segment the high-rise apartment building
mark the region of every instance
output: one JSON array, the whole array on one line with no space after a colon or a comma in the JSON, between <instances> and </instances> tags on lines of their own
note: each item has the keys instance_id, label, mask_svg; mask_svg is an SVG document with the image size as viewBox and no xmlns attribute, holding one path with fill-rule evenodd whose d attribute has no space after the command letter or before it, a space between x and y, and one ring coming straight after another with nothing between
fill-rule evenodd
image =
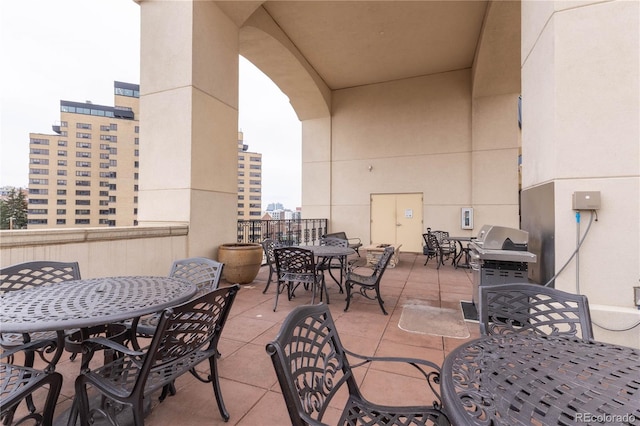
<instances>
[{"instance_id":1,"label":"high-rise apartment building","mask_svg":"<svg viewBox=\"0 0 640 426\"><path fill-rule=\"evenodd\" d=\"M137 207L139 143L138 137L139 85L115 81L114 86L114 106L95 105L90 102L80 103L60 100L60 124L52 126L55 134L30 133L28 228L122 226L137 225Z\"/></svg>"},{"instance_id":2,"label":"high-rise apartment building","mask_svg":"<svg viewBox=\"0 0 640 426\"><path fill-rule=\"evenodd\" d=\"M248 152L248 145L244 144L242 131L238 133L238 219L250 220L251 219L259 220L261 216L262 169L262 153Z\"/></svg>"}]
</instances>

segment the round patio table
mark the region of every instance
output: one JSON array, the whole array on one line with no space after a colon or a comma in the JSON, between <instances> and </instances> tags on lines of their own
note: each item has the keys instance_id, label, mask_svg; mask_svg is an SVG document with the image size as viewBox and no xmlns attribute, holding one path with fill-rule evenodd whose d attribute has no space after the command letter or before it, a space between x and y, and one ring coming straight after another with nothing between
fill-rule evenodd
<instances>
[{"instance_id":1,"label":"round patio table","mask_svg":"<svg viewBox=\"0 0 640 426\"><path fill-rule=\"evenodd\" d=\"M453 425L495 425L568 424L585 423L640 424L640 350L606 343L562 337L547 337L517 334L499 336L487 336L461 345L447 356L443 365L441 381L443 405Z\"/></svg>"},{"instance_id":2,"label":"round patio table","mask_svg":"<svg viewBox=\"0 0 640 426\"><path fill-rule=\"evenodd\" d=\"M114 323L156 312L188 300L196 293L196 285L178 278L151 276L122 276L76 280L4 293L0 297L0 329L2 333L28 333L46 331L57 331L59 344L57 346L58 351L51 361L50 367L54 369L64 347L64 330L83 329Z\"/></svg>"},{"instance_id":3,"label":"round patio table","mask_svg":"<svg viewBox=\"0 0 640 426\"><path fill-rule=\"evenodd\" d=\"M299 246L299 248L304 249L311 250L318 259L318 266L326 268L328 270L331 277L339 286L340 293L343 293L342 283L344 275L346 275L346 263L345 259L349 255L356 253L353 248L336 246L312 245L308 245L306 246ZM332 258L337 258L340 262L340 279L338 280L333 274L330 267Z\"/></svg>"}]
</instances>

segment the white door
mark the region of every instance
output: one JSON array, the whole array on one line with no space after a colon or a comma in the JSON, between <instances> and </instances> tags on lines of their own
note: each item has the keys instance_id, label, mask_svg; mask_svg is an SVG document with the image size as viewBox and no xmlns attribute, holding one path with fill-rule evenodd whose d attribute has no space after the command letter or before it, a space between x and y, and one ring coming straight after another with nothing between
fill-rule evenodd
<instances>
[{"instance_id":1,"label":"white door","mask_svg":"<svg viewBox=\"0 0 640 426\"><path fill-rule=\"evenodd\" d=\"M421 193L411 193L407 194L371 194L371 244L378 244L384 243L391 244L402 244L401 251L422 253L423 211L423 197Z\"/></svg>"}]
</instances>

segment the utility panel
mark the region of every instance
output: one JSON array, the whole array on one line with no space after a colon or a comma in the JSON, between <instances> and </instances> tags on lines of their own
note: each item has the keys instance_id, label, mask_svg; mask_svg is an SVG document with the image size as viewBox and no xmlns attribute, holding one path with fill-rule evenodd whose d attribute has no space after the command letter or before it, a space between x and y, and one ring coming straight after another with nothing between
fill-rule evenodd
<instances>
[{"instance_id":1,"label":"utility panel","mask_svg":"<svg viewBox=\"0 0 640 426\"><path fill-rule=\"evenodd\" d=\"M574 192L572 197L573 203L573 210L597 210L601 208L601 204L600 191L577 191L579 192Z\"/></svg>"}]
</instances>

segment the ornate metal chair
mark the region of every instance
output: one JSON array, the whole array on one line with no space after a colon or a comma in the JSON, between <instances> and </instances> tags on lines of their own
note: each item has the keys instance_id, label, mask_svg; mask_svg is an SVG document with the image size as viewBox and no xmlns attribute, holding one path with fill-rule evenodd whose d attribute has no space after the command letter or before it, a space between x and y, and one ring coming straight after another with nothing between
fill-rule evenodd
<instances>
[{"instance_id":1,"label":"ornate metal chair","mask_svg":"<svg viewBox=\"0 0 640 426\"><path fill-rule=\"evenodd\" d=\"M349 309L351 299L353 295L352 290L354 286L359 286L359 293L370 300L377 300L384 314L387 315L380 292L380 281L394 252L394 247L390 246L385 248L377 263L373 268L371 275L362 275L354 272L359 269L350 269L347 273L345 284L347 294L345 312ZM374 295L369 294L369 292L374 292Z\"/></svg>"},{"instance_id":2,"label":"ornate metal chair","mask_svg":"<svg viewBox=\"0 0 640 426\"><path fill-rule=\"evenodd\" d=\"M439 245L443 257L455 259L457 255L457 246L455 241L449 240L449 232L447 231L436 230L430 232L435 235Z\"/></svg>"},{"instance_id":3,"label":"ornate metal chair","mask_svg":"<svg viewBox=\"0 0 640 426\"><path fill-rule=\"evenodd\" d=\"M354 250L360 258L359 248L363 246L362 245L361 239L356 237L354 238L348 238L345 232L334 232L336 233L331 233L323 235L322 238L336 238L346 240L348 241L348 246Z\"/></svg>"},{"instance_id":4,"label":"ornate metal chair","mask_svg":"<svg viewBox=\"0 0 640 426\"><path fill-rule=\"evenodd\" d=\"M479 320L481 333L485 335L495 335L513 333L530 333L544 335L563 335L580 337L585 340L593 340L593 333L587 296L577 295L536 284L518 283L479 287Z\"/></svg>"},{"instance_id":5,"label":"ornate metal chair","mask_svg":"<svg viewBox=\"0 0 640 426\"><path fill-rule=\"evenodd\" d=\"M221 288L204 294L182 305L162 311L158 325L149 346L143 350L135 351L105 338L93 338L83 342L83 353L81 371L75 382L76 398L76 406L82 425L89 424L89 418L97 415L107 417L114 424L114 402L132 407L134 425L144 425L143 398L173 382L177 378L205 360L209 361L210 373L206 381L211 382L220 413L226 422L230 418L224 404L220 387L217 365L217 345L239 287L237 284L230 287ZM111 348L117 355L113 361L94 369L89 366L95 352L103 348ZM98 407L90 408L86 385L90 385L107 399Z\"/></svg>"},{"instance_id":6,"label":"ornate metal chair","mask_svg":"<svg viewBox=\"0 0 640 426\"><path fill-rule=\"evenodd\" d=\"M324 274L316 268L315 257L312 251L295 247L283 247L274 249L278 279L278 283L274 308L276 312L279 294L286 289L288 300L293 299L295 290L301 283L307 288L310 284L312 288L312 298L311 303L315 303L315 297L318 287L320 292L320 299L322 302L322 292L324 291L329 304L329 296L325 285Z\"/></svg>"},{"instance_id":7,"label":"ornate metal chair","mask_svg":"<svg viewBox=\"0 0 640 426\"><path fill-rule=\"evenodd\" d=\"M46 399L41 414L30 407L27 415L20 419L16 424L19 424L28 420L33 420L36 424L51 425L57 401L62 385L63 378L61 374L56 372L19 366L11 363L0 362L0 415L5 424L12 424L16 408L23 399L28 398L36 391L44 387L48 388ZM25 344L21 346L16 346L7 351L3 352L0 358L9 358L19 351L24 351L26 355L44 347L49 344L44 339Z\"/></svg>"},{"instance_id":8,"label":"ornate metal chair","mask_svg":"<svg viewBox=\"0 0 640 426\"><path fill-rule=\"evenodd\" d=\"M423 252L427 257L424 264L426 266L430 258L435 258L437 263L437 269L444 263L442 250L439 244L436 236L430 232L422 234L425 244L423 248Z\"/></svg>"},{"instance_id":9,"label":"ornate metal chair","mask_svg":"<svg viewBox=\"0 0 640 426\"><path fill-rule=\"evenodd\" d=\"M260 244L262 245L266 262L269 268L269 274L267 283L262 293L266 293L272 281L274 274L277 277L276 263L275 258L274 249L280 247L280 245L277 241L273 239L267 238Z\"/></svg>"},{"instance_id":10,"label":"ornate metal chair","mask_svg":"<svg viewBox=\"0 0 640 426\"><path fill-rule=\"evenodd\" d=\"M81 279L80 270L78 262L38 261L30 261L5 267L0 270L0 294L8 292L55 284L61 282ZM47 343L33 348L33 350L24 350L25 359L24 365L29 368L34 366L36 352L47 363L46 355L54 352L57 342L57 335L55 331L23 334L11 333L0 333L0 346L5 349L20 347L28 342L42 341ZM31 398L30 393L26 393L27 397L26 402L31 413L35 412L35 407ZM8 357L9 363L13 362L12 357ZM69 330L69 334L76 330Z\"/></svg>"},{"instance_id":11,"label":"ornate metal chair","mask_svg":"<svg viewBox=\"0 0 640 426\"><path fill-rule=\"evenodd\" d=\"M265 347L271 357L292 424L296 426L327 424L323 419L330 405L338 409L338 400L348 392L348 398L337 425L363 425L367 424L402 425L417 425L448 424L447 418L440 409L439 381L440 377L440 367L426 360L403 358L366 357L349 351L343 347L328 307L321 304L296 307L286 318L276 338ZM361 393L349 359L356 361L353 368L377 362L401 362L412 366L419 370L437 399L431 406L417 406L397 407L380 405L369 402Z\"/></svg>"},{"instance_id":12,"label":"ornate metal chair","mask_svg":"<svg viewBox=\"0 0 640 426\"><path fill-rule=\"evenodd\" d=\"M192 299L218 288L224 265L217 261L211 259L200 257L195 257L174 261L170 271L169 276L186 280L196 285L197 291ZM137 335L150 336L154 333L158 323L160 314L152 314L140 318L136 329Z\"/></svg>"}]
</instances>

